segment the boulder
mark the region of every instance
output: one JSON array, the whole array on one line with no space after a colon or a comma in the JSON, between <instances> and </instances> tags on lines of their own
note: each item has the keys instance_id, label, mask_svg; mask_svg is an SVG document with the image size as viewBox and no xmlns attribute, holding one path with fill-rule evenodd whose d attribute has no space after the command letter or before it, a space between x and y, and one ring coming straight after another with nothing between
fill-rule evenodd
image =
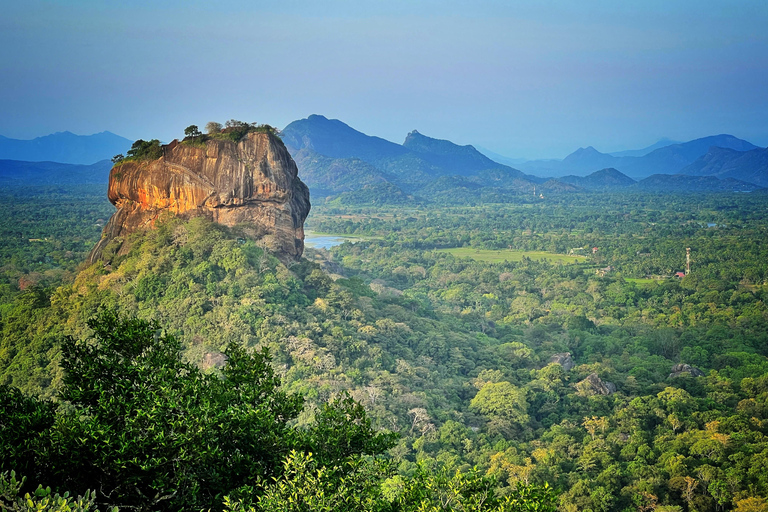
<instances>
[{"instance_id":1,"label":"boulder","mask_svg":"<svg viewBox=\"0 0 768 512\"><path fill-rule=\"evenodd\" d=\"M581 394L589 396L592 395L604 395L606 396L616 392L616 387L614 383L600 379L596 373L592 373L583 380L576 384L577 389Z\"/></svg>"},{"instance_id":2,"label":"boulder","mask_svg":"<svg viewBox=\"0 0 768 512\"><path fill-rule=\"evenodd\" d=\"M570 371L575 365L573 361L570 353L566 352L567 353L560 353L554 354L549 360L549 364L553 363L560 364L566 372Z\"/></svg>"},{"instance_id":3,"label":"boulder","mask_svg":"<svg viewBox=\"0 0 768 512\"><path fill-rule=\"evenodd\" d=\"M671 372L668 378L672 378L681 376L685 374L688 374L694 377L698 377L705 376L705 373L701 370L688 364L681 364L683 363L674 365L671 369Z\"/></svg>"}]
</instances>

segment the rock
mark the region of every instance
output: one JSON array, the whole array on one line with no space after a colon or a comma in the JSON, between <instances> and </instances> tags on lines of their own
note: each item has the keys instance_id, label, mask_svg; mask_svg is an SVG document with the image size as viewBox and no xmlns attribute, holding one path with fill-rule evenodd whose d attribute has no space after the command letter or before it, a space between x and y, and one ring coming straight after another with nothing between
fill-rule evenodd
<instances>
[{"instance_id":1,"label":"rock","mask_svg":"<svg viewBox=\"0 0 768 512\"><path fill-rule=\"evenodd\" d=\"M672 378L681 376L687 373L694 377L698 377L705 376L705 373L701 370L688 364L676 364L671 368L671 372L668 378Z\"/></svg>"},{"instance_id":2,"label":"rock","mask_svg":"<svg viewBox=\"0 0 768 512\"><path fill-rule=\"evenodd\" d=\"M386 281L379 279L374 279L369 285L370 289L379 295L391 297L398 297L403 295L403 292L401 290L390 287L388 287Z\"/></svg>"},{"instance_id":3,"label":"rock","mask_svg":"<svg viewBox=\"0 0 768 512\"><path fill-rule=\"evenodd\" d=\"M578 392L584 395L610 395L616 391L616 387L614 383L601 380L596 373L592 373L583 380L577 383L576 386Z\"/></svg>"},{"instance_id":4,"label":"rock","mask_svg":"<svg viewBox=\"0 0 768 512\"><path fill-rule=\"evenodd\" d=\"M552 363L560 364L566 372L570 371L575 365L573 361L570 353L557 353L552 356L549 360L550 365Z\"/></svg>"},{"instance_id":5,"label":"rock","mask_svg":"<svg viewBox=\"0 0 768 512\"><path fill-rule=\"evenodd\" d=\"M284 260L299 260L303 251L303 223L310 210L308 187L298 178L296 165L280 139L270 133L250 132L239 141L212 139L205 141L204 146L180 143L176 140L162 147L164 155L154 160L131 160L117 164L110 170L108 198L118 208L104 228L102 237L88 257L89 264L97 261L110 240L125 237L136 230L153 227L162 214L171 213L184 218L203 216L227 226L247 225L246 234L255 239L262 239L267 247ZM127 252L127 247L120 247L118 254Z\"/></svg>"},{"instance_id":6,"label":"rock","mask_svg":"<svg viewBox=\"0 0 768 512\"><path fill-rule=\"evenodd\" d=\"M226 355L220 352L206 352L200 365L202 370L206 370L211 368L215 368L219 369L223 368L226 364L228 359Z\"/></svg>"}]
</instances>

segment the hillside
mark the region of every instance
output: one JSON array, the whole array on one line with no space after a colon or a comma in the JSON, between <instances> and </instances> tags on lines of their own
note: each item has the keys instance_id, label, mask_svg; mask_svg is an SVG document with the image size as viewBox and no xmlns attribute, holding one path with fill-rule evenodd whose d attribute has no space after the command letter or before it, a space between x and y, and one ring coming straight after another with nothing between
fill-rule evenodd
<instances>
[{"instance_id":1,"label":"hillside","mask_svg":"<svg viewBox=\"0 0 768 512\"><path fill-rule=\"evenodd\" d=\"M524 177L523 173L507 166L493 161L478 151L472 145L460 146L450 141L437 139L425 136L414 130L408 134L402 146L417 154L422 158L441 170L442 174L469 176L479 171L501 168L513 173L518 177Z\"/></svg>"},{"instance_id":2,"label":"hillside","mask_svg":"<svg viewBox=\"0 0 768 512\"><path fill-rule=\"evenodd\" d=\"M0 378L31 393L51 393L61 382L59 342L64 335L87 339L86 320L105 308L159 323L182 342L184 360L208 369L222 365L228 344L270 349L273 370L287 392L304 396L308 404L291 427L311 430L323 405L346 389L361 403L374 428L398 432L401 438L389 453L400 479L411 478L423 463L433 475L445 466L450 474L476 466L500 493L508 493L524 478L555 487L560 505L582 510L607 503L608 510L627 508L645 495L635 489L648 473L660 476L653 495L666 506L686 506L674 477L698 479L703 471L735 475L729 510L753 488L768 489L766 478L752 471L753 454L762 449L766 412L758 403L767 369L765 283L768 275L763 216L765 198L752 195L671 195L664 202L640 193L593 197L582 194L488 206L432 207L423 204L370 207L333 204L315 212L313 230L360 235L369 239L323 251L308 251L307 259L283 264L241 234L242 226L227 228L200 216L189 220L166 217L152 230L131 233L128 253L116 255L109 266L91 265L50 291L34 286L22 292L2 288ZM660 277L684 266L685 247L693 247L693 274L682 279ZM715 498L703 493L697 496L700 510L715 511ZM573 264L560 263L571 249L584 252ZM707 444L713 433L729 438L727 443ZM666 462L680 456L672 471ZM454 255L437 249L462 249ZM501 257L482 259L489 251Z\"/></svg>"},{"instance_id":3,"label":"hillside","mask_svg":"<svg viewBox=\"0 0 768 512\"><path fill-rule=\"evenodd\" d=\"M585 177L577 176L565 176L557 179L557 181L571 184L589 190L600 190L619 189L634 184L635 181L617 170L612 168L607 168L595 172Z\"/></svg>"},{"instance_id":4,"label":"hillside","mask_svg":"<svg viewBox=\"0 0 768 512\"><path fill-rule=\"evenodd\" d=\"M722 179L731 178L750 183L763 187L768 187L768 149L760 148L742 152L724 148L712 147L705 155L681 170L681 174L697 176L712 176Z\"/></svg>"}]
</instances>

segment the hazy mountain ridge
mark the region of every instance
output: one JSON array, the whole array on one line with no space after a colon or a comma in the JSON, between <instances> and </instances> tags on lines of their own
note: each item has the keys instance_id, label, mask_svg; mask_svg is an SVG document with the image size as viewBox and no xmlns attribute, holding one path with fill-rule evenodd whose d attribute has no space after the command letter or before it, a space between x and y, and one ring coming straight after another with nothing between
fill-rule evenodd
<instances>
[{"instance_id":1,"label":"hazy mountain ridge","mask_svg":"<svg viewBox=\"0 0 768 512\"><path fill-rule=\"evenodd\" d=\"M132 141L107 131L87 136L78 135L65 131L44 136L29 140L14 139L0 136L0 159L37 162L45 161L72 164L81 164L88 165L110 158L119 153L124 153L131 147Z\"/></svg>"},{"instance_id":2,"label":"hazy mountain ridge","mask_svg":"<svg viewBox=\"0 0 768 512\"><path fill-rule=\"evenodd\" d=\"M612 156L617 157L623 157L627 156L636 157L641 157L657 149L658 149L675 144L679 144L683 142L669 139L665 137L653 144L644 148L632 150L625 150L608 153Z\"/></svg>"},{"instance_id":3,"label":"hazy mountain ridge","mask_svg":"<svg viewBox=\"0 0 768 512\"><path fill-rule=\"evenodd\" d=\"M589 190L603 190L621 188L629 186L637 182L614 168L605 168L584 177L571 175L556 179L562 182L571 184Z\"/></svg>"},{"instance_id":4,"label":"hazy mountain ridge","mask_svg":"<svg viewBox=\"0 0 768 512\"><path fill-rule=\"evenodd\" d=\"M626 175L635 178L642 178L657 174L675 174L708 152L711 147L720 147L742 152L757 149L756 146L745 140L726 134L705 137L682 143L666 145L641 156L616 156L598 151L594 147L580 148L561 160L535 160L518 165L522 170L527 172L547 174L556 177L572 174L583 176L598 169L614 168Z\"/></svg>"},{"instance_id":5,"label":"hazy mountain ridge","mask_svg":"<svg viewBox=\"0 0 768 512\"><path fill-rule=\"evenodd\" d=\"M541 192L597 191L623 188L645 178L660 174L667 175L710 176L721 179L731 178L761 187L768 187L768 150L727 134L705 137L682 143L664 139L642 149L603 154L592 146L580 148L561 160L537 160L520 163L522 171L494 160L472 145L459 145L447 140L432 138L414 130L407 135L402 145L358 131L341 121L318 115L311 115L307 118L291 122L281 133L281 138L296 161L305 181L316 196L325 197L366 189L365 196L397 189L404 197L419 196L428 199L436 193L447 195L453 182L458 193L530 193L536 185ZM17 158L0 161L0 180L22 184L55 184L106 183L109 162L97 162L94 166L68 167L67 161L95 148L107 157L126 150L131 142L108 131L86 137L63 132L27 141L11 139L0 136L0 158L6 153L27 155L30 159ZM690 191L743 189L739 183L716 184L706 180L667 179L663 186L656 177L646 186L682 190L690 184ZM30 160L45 155L58 155L59 160L39 161ZM462 177L447 180L442 177Z\"/></svg>"},{"instance_id":6,"label":"hazy mountain ridge","mask_svg":"<svg viewBox=\"0 0 768 512\"><path fill-rule=\"evenodd\" d=\"M697 176L712 176L722 179L733 178L755 184L764 187L768 187L768 148L760 148L742 152L718 147L711 147L707 153L688 166L681 170L681 174Z\"/></svg>"}]
</instances>

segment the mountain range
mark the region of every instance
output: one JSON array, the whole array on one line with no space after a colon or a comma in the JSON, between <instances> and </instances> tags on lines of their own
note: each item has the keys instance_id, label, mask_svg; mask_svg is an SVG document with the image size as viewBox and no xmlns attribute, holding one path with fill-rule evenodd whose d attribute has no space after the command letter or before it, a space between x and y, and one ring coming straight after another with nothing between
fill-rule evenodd
<instances>
[{"instance_id":1,"label":"mountain range","mask_svg":"<svg viewBox=\"0 0 768 512\"><path fill-rule=\"evenodd\" d=\"M450 141L432 138L413 129L400 144L360 132L341 121L311 114L286 126L280 135L315 198L334 198L360 205L374 197L374 202L400 204L415 200L505 201L520 194L524 195L625 189L681 191L722 190L746 191L768 186L768 150L727 134L705 137L686 142L663 139L645 148L604 154L593 147L580 148L561 160L516 161L470 145L458 145ZM131 141L108 132L87 136L62 132L30 140L19 140L0 137L0 181L7 183L103 183L110 163L105 159L129 149Z\"/></svg>"},{"instance_id":2,"label":"mountain range","mask_svg":"<svg viewBox=\"0 0 768 512\"><path fill-rule=\"evenodd\" d=\"M107 131L87 136L78 135L65 131L29 140L14 139L0 136L0 159L39 162L45 161L72 164L80 164L87 165L111 158L117 154L124 154L132 146L132 141Z\"/></svg>"},{"instance_id":3,"label":"mountain range","mask_svg":"<svg viewBox=\"0 0 768 512\"><path fill-rule=\"evenodd\" d=\"M365 189L367 194L373 189L401 191L405 197L429 187L440 186L440 178L457 176L470 179L473 189L489 186L501 187L519 191L532 190L536 183L545 181L489 159L471 145L461 146L449 141L427 137L414 130L407 135L403 144L398 144L357 131L339 120L332 120L320 115L312 115L307 118L292 122L282 130L281 137L298 165L302 177L315 195L325 196Z\"/></svg>"},{"instance_id":4,"label":"mountain range","mask_svg":"<svg viewBox=\"0 0 768 512\"><path fill-rule=\"evenodd\" d=\"M518 164L519 168L525 171L555 177L569 175L583 175L605 168L614 168L629 176L640 179L655 174L676 174L702 157L713 147L729 149L739 152L749 151L759 148L749 142L726 134L721 134L697 139L682 143L671 143L667 145L656 144L656 148L646 153L641 150L610 154L600 152L593 147L580 148L561 160L536 160Z\"/></svg>"},{"instance_id":5,"label":"mountain range","mask_svg":"<svg viewBox=\"0 0 768 512\"><path fill-rule=\"evenodd\" d=\"M316 196L346 195L365 188L366 198L376 190L399 190L398 201L405 197L437 198L451 196L496 197L499 191L518 194L564 192L583 190L609 190L630 187L637 190L695 191L710 190L715 191L730 190L747 191L768 186L768 151L728 134L705 137L682 143L664 139L646 148L607 154L590 147L578 149L564 159L522 162L513 167L497 162L471 145L459 146L450 141L431 138L415 130L409 133L401 145L360 132L340 121L314 115L290 124L282 131L282 138L296 161L302 177ZM541 178L535 174L552 175L553 179ZM681 174L673 179L665 176ZM714 179L699 179L710 175Z\"/></svg>"}]
</instances>

